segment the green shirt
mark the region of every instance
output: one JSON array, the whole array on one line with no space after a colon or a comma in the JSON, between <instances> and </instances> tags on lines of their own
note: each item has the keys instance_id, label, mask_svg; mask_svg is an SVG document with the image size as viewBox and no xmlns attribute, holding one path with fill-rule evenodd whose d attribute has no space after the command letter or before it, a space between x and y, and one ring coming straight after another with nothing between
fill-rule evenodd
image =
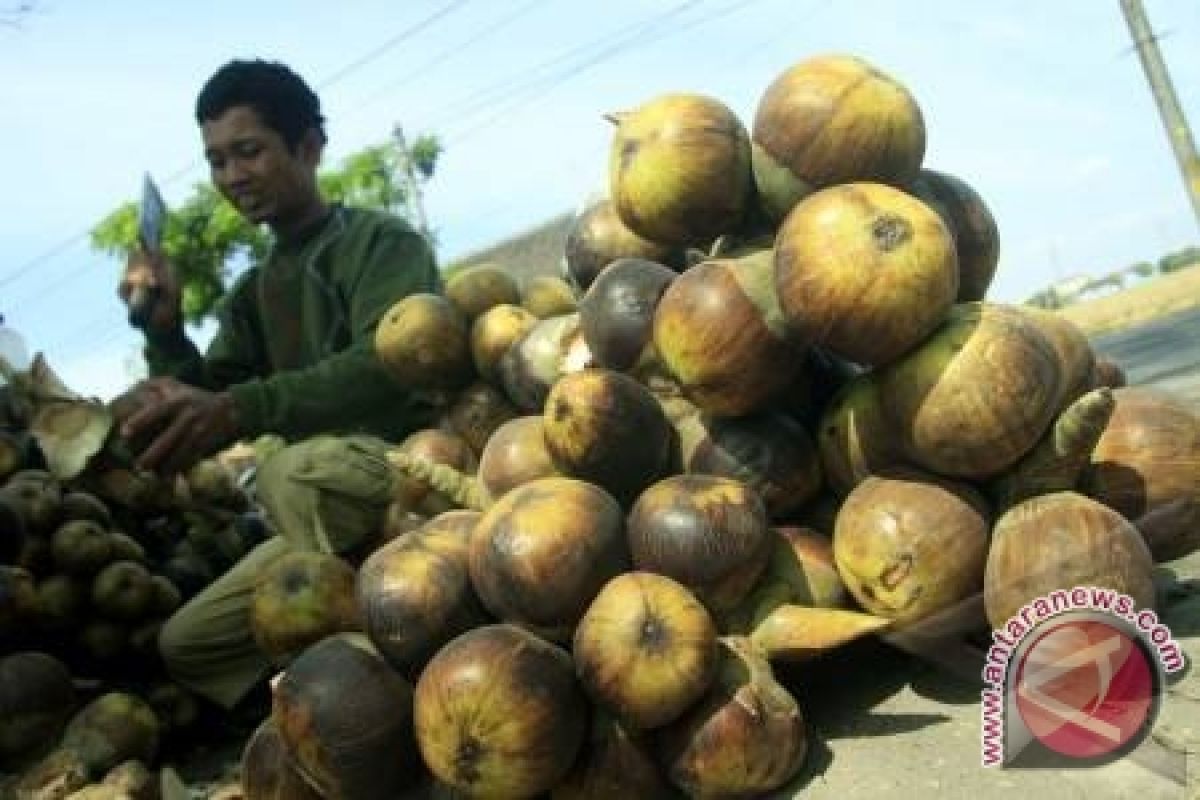
<instances>
[{"instance_id":1,"label":"green shirt","mask_svg":"<svg viewBox=\"0 0 1200 800\"><path fill-rule=\"evenodd\" d=\"M145 353L152 376L167 375L209 390L230 390L244 437L274 432L292 440L320 433L366 433L394 441L429 422L432 414L428 399L400 387L386 372L372 351L376 325L393 303L412 293L441 291L441 280L428 241L402 220L376 211L334 206L326 219L296 241L277 242L265 261L241 274L217 309L218 330L204 356L186 336L170 341L148 341Z\"/></svg>"}]
</instances>

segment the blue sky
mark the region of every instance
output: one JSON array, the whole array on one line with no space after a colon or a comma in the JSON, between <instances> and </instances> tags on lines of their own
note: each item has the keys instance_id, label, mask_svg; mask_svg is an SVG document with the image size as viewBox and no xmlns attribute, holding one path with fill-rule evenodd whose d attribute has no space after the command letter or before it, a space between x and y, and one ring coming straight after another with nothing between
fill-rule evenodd
<instances>
[{"instance_id":1,"label":"blue sky","mask_svg":"<svg viewBox=\"0 0 1200 800\"><path fill-rule=\"evenodd\" d=\"M865 57L907 85L922 107L929 136L925 165L966 178L983 195L1001 227L1001 263L991 298L1018 301L1055 279L1078 273L1101 273L1200 241L1200 235L1117 0L993 0L987 3L914 0L612 0L588 4L563 0L279 0L186 2L40 0L19 28L0 27L0 172L7 186L0 222L0 312L81 392L107 397L127 383L138 364L138 335L128 329L114 291L120 264L89 251L84 233L109 210L136 195L143 170L160 177L168 203L185 198L192 183L206 180L192 108L196 90L214 69L232 57L283 59L319 88L329 122L328 162L387 138L397 121L412 135L433 132L447 148L424 198L443 263L537 224L603 189L611 129L601 114L639 104L662 92L688 90L720 98L750 125L758 99L775 74L818 52L843 51ZM1145 0L1183 108L1200 125L1200 4L1167 0Z\"/></svg>"}]
</instances>

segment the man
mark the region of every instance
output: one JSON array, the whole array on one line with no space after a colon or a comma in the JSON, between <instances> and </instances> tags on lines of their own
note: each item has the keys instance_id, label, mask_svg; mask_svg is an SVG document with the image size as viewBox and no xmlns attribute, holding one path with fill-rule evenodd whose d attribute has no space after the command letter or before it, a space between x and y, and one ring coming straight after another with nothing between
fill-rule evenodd
<instances>
[{"instance_id":1,"label":"man","mask_svg":"<svg viewBox=\"0 0 1200 800\"><path fill-rule=\"evenodd\" d=\"M260 465L256 491L277 535L260 545L178 611L164 626L158 645L175 680L229 709L265 678L272 666L254 644L247 614L257 573L291 548L344 553L377 528L391 496L392 480L383 453L387 444L430 422L430 407L420 395L395 385L373 355L375 325L393 303L411 293L441 291L440 280L428 242L404 222L386 214L327 203L319 192L316 175L326 138L318 99L302 79L280 63L234 60L217 71L198 94L196 113L213 182L225 198L250 222L267 225L275 237L271 253L237 279L218 312L219 329L203 356L183 331L179 286L166 263L140 252L129 260L118 291L127 303L135 290L149 290L152 303L143 326L151 378L135 388L136 408L119 420L121 433L138 448L140 467L171 475L239 440L273 432L295 442Z\"/></svg>"}]
</instances>

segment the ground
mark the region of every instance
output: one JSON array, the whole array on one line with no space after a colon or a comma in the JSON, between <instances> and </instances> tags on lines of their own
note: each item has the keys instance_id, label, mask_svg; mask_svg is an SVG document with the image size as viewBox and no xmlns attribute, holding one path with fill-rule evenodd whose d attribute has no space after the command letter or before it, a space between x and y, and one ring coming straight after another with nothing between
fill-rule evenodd
<instances>
[{"instance_id":1,"label":"ground","mask_svg":"<svg viewBox=\"0 0 1200 800\"><path fill-rule=\"evenodd\" d=\"M1133 326L1177 312L1200 306L1200 263L1169 274L1157 276L1125 291L1069 306L1061 310L1062 315L1074 322L1090 335L1096 335Z\"/></svg>"}]
</instances>

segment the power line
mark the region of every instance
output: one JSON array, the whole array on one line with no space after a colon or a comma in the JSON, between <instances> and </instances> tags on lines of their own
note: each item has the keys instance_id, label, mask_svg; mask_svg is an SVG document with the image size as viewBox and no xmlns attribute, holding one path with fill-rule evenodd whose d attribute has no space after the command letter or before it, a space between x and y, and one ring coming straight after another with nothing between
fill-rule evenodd
<instances>
[{"instance_id":1,"label":"power line","mask_svg":"<svg viewBox=\"0 0 1200 800\"><path fill-rule=\"evenodd\" d=\"M438 20L465 4L468 0L452 0L436 11L394 35L380 45L340 68L317 84L318 89L324 89L338 82L426 28ZM89 237L91 230L91 225L83 231L73 234L0 277L0 287L6 286L28 274L34 269L84 241ZM170 185L196 167L201 162L197 157L161 181L162 185Z\"/></svg>"},{"instance_id":2,"label":"power line","mask_svg":"<svg viewBox=\"0 0 1200 800\"><path fill-rule=\"evenodd\" d=\"M366 98L353 105L349 111L341 115L343 119L360 113L397 89L410 83L417 78L423 77L432 69L466 52L468 48L497 33L546 0L531 0L524 5L502 17L498 22L490 24L466 39L447 47L400 78L387 84Z\"/></svg>"},{"instance_id":3,"label":"power line","mask_svg":"<svg viewBox=\"0 0 1200 800\"><path fill-rule=\"evenodd\" d=\"M373 50L356 59L325 79L316 86L318 90L326 89L380 56L466 3L468 0L452 0L437 11L408 28L398 33Z\"/></svg>"},{"instance_id":4,"label":"power line","mask_svg":"<svg viewBox=\"0 0 1200 800\"><path fill-rule=\"evenodd\" d=\"M555 80L563 73L554 71L546 72L564 63L571 64L575 59L588 54L596 48L604 48L623 42L704 0L685 0L675 6L644 19L636 21L583 44L572 47L546 60L507 76L493 83L475 90L441 108L442 115L431 122L431 127L437 128L443 120L461 119L463 115L477 112L491 104L511 98L514 93L535 88L547 80Z\"/></svg>"},{"instance_id":5,"label":"power line","mask_svg":"<svg viewBox=\"0 0 1200 800\"><path fill-rule=\"evenodd\" d=\"M645 38L640 41L635 39L614 45L560 74L547 83L532 87L533 92L503 108L498 112L448 139L448 144L460 143L496 120L525 106L530 102L561 86L569 79L623 52L670 37L746 8L760 0L743 0L715 10L708 15L668 29L664 32L657 30L644 31ZM679 13L694 5L697 0L693 0L675 8L673 13ZM647 27L660 28L662 20L658 20L659 24Z\"/></svg>"}]
</instances>

